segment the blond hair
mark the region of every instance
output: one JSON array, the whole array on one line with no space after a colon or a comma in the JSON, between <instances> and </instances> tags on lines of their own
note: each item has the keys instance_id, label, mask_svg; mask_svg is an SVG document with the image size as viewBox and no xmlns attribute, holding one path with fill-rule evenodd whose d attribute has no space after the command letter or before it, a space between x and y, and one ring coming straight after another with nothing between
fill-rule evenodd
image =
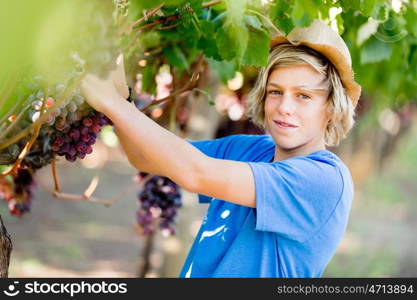
<instances>
[{"instance_id":1,"label":"blond hair","mask_svg":"<svg viewBox=\"0 0 417 300\"><path fill-rule=\"evenodd\" d=\"M337 146L352 128L354 124L354 107L351 100L346 92L336 69L328 60L328 59L318 52L310 48L303 46L296 46L289 44L280 44L272 49L270 53L267 66L261 68L255 84L248 97L248 109L247 114L254 124L265 130L264 116L265 118L264 103L268 79L273 70L280 66L285 66L305 64L310 66L325 77L325 82L329 88L329 92L326 107L329 113L330 118L325 131L324 140L326 146Z\"/></svg>"}]
</instances>

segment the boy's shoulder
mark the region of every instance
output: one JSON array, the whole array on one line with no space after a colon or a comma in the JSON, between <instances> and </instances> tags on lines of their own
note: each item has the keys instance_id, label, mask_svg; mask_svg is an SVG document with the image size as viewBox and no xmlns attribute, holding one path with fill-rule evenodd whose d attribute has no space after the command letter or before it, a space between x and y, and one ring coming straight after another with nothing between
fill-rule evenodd
<instances>
[{"instance_id":1,"label":"boy's shoulder","mask_svg":"<svg viewBox=\"0 0 417 300\"><path fill-rule=\"evenodd\" d=\"M266 135L268 134L262 135L241 134L234 134L236 135L232 135L221 138L231 143L239 143L240 146L247 145L270 144L268 145L274 144L274 140L273 140L271 135Z\"/></svg>"},{"instance_id":2,"label":"boy's shoulder","mask_svg":"<svg viewBox=\"0 0 417 300\"><path fill-rule=\"evenodd\" d=\"M227 157L236 159L241 158L243 159L244 157L248 159L255 155L262 153L266 151L271 151L275 146L274 141L270 135L261 135L239 134L231 135L224 138L224 142L228 143L227 152Z\"/></svg>"}]
</instances>

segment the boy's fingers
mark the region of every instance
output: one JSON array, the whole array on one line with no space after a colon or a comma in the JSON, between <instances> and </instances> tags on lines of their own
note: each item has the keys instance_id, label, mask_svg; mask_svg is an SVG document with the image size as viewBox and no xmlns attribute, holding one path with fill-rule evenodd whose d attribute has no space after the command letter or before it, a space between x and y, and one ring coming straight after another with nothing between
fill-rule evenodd
<instances>
[{"instance_id":1,"label":"boy's fingers","mask_svg":"<svg viewBox=\"0 0 417 300\"><path fill-rule=\"evenodd\" d=\"M82 81L82 82L84 85L88 85L95 84L96 83L98 79L95 75L91 74L87 74Z\"/></svg>"},{"instance_id":2,"label":"boy's fingers","mask_svg":"<svg viewBox=\"0 0 417 300\"><path fill-rule=\"evenodd\" d=\"M112 72L111 76L118 92L123 98L127 98L129 95L129 90L126 81L126 77L125 73L124 64L123 53L119 54L116 60L116 69Z\"/></svg>"},{"instance_id":3,"label":"boy's fingers","mask_svg":"<svg viewBox=\"0 0 417 300\"><path fill-rule=\"evenodd\" d=\"M124 63L123 54L119 54L117 58L116 59L116 69L111 72L114 81L125 81L125 76Z\"/></svg>"}]
</instances>

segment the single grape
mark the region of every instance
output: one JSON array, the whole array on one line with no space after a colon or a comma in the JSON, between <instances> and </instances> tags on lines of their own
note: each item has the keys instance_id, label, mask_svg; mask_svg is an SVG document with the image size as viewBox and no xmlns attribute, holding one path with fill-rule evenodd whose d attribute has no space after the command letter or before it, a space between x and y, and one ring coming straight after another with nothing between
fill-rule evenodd
<instances>
[{"instance_id":1,"label":"single grape","mask_svg":"<svg viewBox=\"0 0 417 300\"><path fill-rule=\"evenodd\" d=\"M83 124L85 127L89 127L92 126L93 122L92 119L87 117L88 118L84 118L83 120Z\"/></svg>"},{"instance_id":2,"label":"single grape","mask_svg":"<svg viewBox=\"0 0 417 300\"><path fill-rule=\"evenodd\" d=\"M80 136L80 131L78 129L74 128L72 129L71 129L69 133L69 137L74 141L75 141L75 142L79 140Z\"/></svg>"}]
</instances>

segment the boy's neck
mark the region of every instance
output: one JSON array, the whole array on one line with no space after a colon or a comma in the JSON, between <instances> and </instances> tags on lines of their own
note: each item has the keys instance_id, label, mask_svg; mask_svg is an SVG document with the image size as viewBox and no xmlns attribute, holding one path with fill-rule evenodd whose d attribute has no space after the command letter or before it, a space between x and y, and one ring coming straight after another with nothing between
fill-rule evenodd
<instances>
[{"instance_id":1,"label":"boy's neck","mask_svg":"<svg viewBox=\"0 0 417 300\"><path fill-rule=\"evenodd\" d=\"M317 151L322 150L326 150L325 146L324 141L320 141L320 142L314 145L301 145L297 147L289 149L285 149L279 148L277 145L275 148L275 154L273 160L273 162L285 160L293 157L304 156Z\"/></svg>"}]
</instances>

